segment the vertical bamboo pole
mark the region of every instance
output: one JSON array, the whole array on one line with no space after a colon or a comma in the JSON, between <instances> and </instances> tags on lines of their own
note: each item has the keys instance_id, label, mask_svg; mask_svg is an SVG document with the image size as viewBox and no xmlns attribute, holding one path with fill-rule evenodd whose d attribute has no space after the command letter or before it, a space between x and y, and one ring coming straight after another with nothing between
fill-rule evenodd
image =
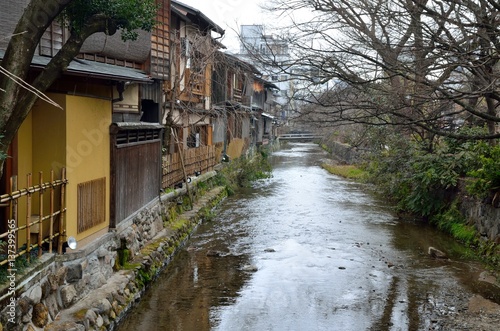
<instances>
[{"instance_id":1,"label":"vertical bamboo pole","mask_svg":"<svg viewBox=\"0 0 500 331\"><path fill-rule=\"evenodd\" d=\"M53 245L53 236L54 208L54 172L55 171L51 170L50 177L51 186L50 193L50 210L49 231L49 251L50 255L52 253Z\"/></svg>"},{"instance_id":2,"label":"vertical bamboo pole","mask_svg":"<svg viewBox=\"0 0 500 331\"><path fill-rule=\"evenodd\" d=\"M31 192L30 192L32 184L32 175L30 172L27 176L27 186L28 188L26 214L26 244L27 246L26 251L27 259L28 263L30 261L31 241L30 222L31 224Z\"/></svg>"},{"instance_id":3,"label":"vertical bamboo pole","mask_svg":"<svg viewBox=\"0 0 500 331\"><path fill-rule=\"evenodd\" d=\"M43 193L44 189L42 188L43 184L43 173L41 170L39 173L39 183L40 187L39 196L39 215L38 224L39 228L38 237L38 257L41 257L42 253L43 223L42 218L43 220Z\"/></svg>"},{"instance_id":4,"label":"vertical bamboo pole","mask_svg":"<svg viewBox=\"0 0 500 331\"><path fill-rule=\"evenodd\" d=\"M60 209L60 217L59 228L58 249L58 254L62 254L63 237L64 221L64 212L65 206L64 208L65 198L65 185L66 169L62 167L61 174L61 179L63 183L61 184Z\"/></svg>"}]
</instances>

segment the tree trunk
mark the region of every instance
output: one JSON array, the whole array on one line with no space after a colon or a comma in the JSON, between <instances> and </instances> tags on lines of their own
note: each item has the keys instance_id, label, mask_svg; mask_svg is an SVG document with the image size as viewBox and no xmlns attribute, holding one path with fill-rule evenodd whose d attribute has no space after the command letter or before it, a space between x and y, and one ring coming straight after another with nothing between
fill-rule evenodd
<instances>
[{"instance_id":1,"label":"tree trunk","mask_svg":"<svg viewBox=\"0 0 500 331\"><path fill-rule=\"evenodd\" d=\"M5 155L19 128L31 110L39 95L25 89L6 76L1 76L0 86L5 92L0 95L0 128L2 128L0 140L0 155ZM32 23L27 19L33 16L28 9L36 10L36 6L32 2L25 12L17 25L13 39L10 43L1 65L12 74L26 81L32 59L39 40L52 20L56 18L60 11L55 12L51 20L33 30ZM97 32L104 32L113 35L116 31L105 16L95 15L78 34L72 33L67 41L39 75L32 82L32 87L39 91L46 91L62 73L66 70L70 63L79 52L86 38ZM3 158L0 162L0 178L3 172ZM64 1L54 1L58 3ZM35 1L39 3L44 1ZM21 50L29 50L24 52Z\"/></svg>"}]
</instances>

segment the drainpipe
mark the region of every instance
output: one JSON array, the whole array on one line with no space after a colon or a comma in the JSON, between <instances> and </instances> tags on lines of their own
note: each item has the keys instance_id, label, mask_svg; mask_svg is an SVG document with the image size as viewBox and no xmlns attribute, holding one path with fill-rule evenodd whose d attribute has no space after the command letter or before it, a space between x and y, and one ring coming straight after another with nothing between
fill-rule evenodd
<instances>
[{"instance_id":1,"label":"drainpipe","mask_svg":"<svg viewBox=\"0 0 500 331\"><path fill-rule=\"evenodd\" d=\"M126 82L122 81L118 81L116 86L118 93L118 98L112 99L112 103L114 103L118 102L123 101L124 97L123 98L123 93L125 89Z\"/></svg>"},{"instance_id":2,"label":"drainpipe","mask_svg":"<svg viewBox=\"0 0 500 331\"><path fill-rule=\"evenodd\" d=\"M228 93L227 88L228 90L227 82L228 70L227 66L225 66L224 93L224 107L223 114L224 126L223 147L223 151L222 155L223 159L225 159L227 154L227 133L228 129L227 110L227 101Z\"/></svg>"}]
</instances>

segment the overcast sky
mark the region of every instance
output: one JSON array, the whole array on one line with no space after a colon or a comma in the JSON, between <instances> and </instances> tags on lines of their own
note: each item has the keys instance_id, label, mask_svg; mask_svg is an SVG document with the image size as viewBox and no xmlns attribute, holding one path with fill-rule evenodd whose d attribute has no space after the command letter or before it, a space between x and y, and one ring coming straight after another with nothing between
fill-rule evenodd
<instances>
[{"instance_id":1,"label":"overcast sky","mask_svg":"<svg viewBox=\"0 0 500 331\"><path fill-rule=\"evenodd\" d=\"M240 29L240 25L258 24L265 25L264 13L259 6L261 0L179 0L177 1L188 5L199 10L218 25L226 31L225 36L222 42L228 49L234 53L239 51L239 43L237 35Z\"/></svg>"}]
</instances>

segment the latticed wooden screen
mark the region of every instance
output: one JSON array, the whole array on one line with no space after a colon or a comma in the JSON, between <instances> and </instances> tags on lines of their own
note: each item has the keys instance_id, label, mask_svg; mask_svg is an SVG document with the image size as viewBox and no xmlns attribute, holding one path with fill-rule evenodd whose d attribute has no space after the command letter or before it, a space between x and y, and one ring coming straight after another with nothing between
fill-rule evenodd
<instances>
[{"instance_id":1,"label":"latticed wooden screen","mask_svg":"<svg viewBox=\"0 0 500 331\"><path fill-rule=\"evenodd\" d=\"M151 48L151 65L150 72L154 78L169 80L170 70L170 54L169 56L170 48L170 6L169 1L162 1L157 11L157 24L152 31Z\"/></svg>"},{"instance_id":2,"label":"latticed wooden screen","mask_svg":"<svg viewBox=\"0 0 500 331\"><path fill-rule=\"evenodd\" d=\"M51 57L55 55L62 47L62 46L66 41L66 32L59 22L53 22L46 30L43 35L40 41L39 46L39 54L42 55Z\"/></svg>"},{"instance_id":3,"label":"latticed wooden screen","mask_svg":"<svg viewBox=\"0 0 500 331\"><path fill-rule=\"evenodd\" d=\"M77 192L78 202L78 213L77 217L78 229L78 233L80 233L104 222L105 222L106 187L106 177L101 178L78 184Z\"/></svg>"}]
</instances>

